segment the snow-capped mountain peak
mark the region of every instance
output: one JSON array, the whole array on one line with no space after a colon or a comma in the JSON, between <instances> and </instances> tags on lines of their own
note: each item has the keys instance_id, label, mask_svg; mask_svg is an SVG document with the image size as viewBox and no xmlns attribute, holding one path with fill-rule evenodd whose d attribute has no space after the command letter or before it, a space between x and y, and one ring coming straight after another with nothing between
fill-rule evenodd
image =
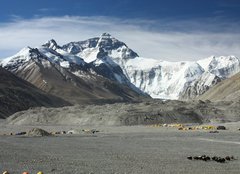
<instances>
[{"instance_id":1,"label":"snow-capped mountain peak","mask_svg":"<svg viewBox=\"0 0 240 174\"><path fill-rule=\"evenodd\" d=\"M112 37L111 34L107 33L102 33L100 37L104 37L111 38Z\"/></svg>"},{"instance_id":2,"label":"snow-capped mountain peak","mask_svg":"<svg viewBox=\"0 0 240 174\"><path fill-rule=\"evenodd\" d=\"M238 57L234 56L230 55L232 56L219 56L221 57L212 56L208 58L197 61L203 68L204 70L214 74L222 78L230 77L240 71L240 60Z\"/></svg>"},{"instance_id":3,"label":"snow-capped mountain peak","mask_svg":"<svg viewBox=\"0 0 240 174\"><path fill-rule=\"evenodd\" d=\"M17 66L18 64L26 62L30 60L30 50L33 48L29 47L25 47L22 49L16 54L8 58L1 60L0 65L3 67L13 66Z\"/></svg>"},{"instance_id":4,"label":"snow-capped mountain peak","mask_svg":"<svg viewBox=\"0 0 240 174\"><path fill-rule=\"evenodd\" d=\"M106 49L111 49L116 42L120 42L118 40L113 37L108 33L103 33L98 39L98 41L96 47L98 47Z\"/></svg>"},{"instance_id":5,"label":"snow-capped mountain peak","mask_svg":"<svg viewBox=\"0 0 240 174\"><path fill-rule=\"evenodd\" d=\"M112 35L108 33L102 33L99 38L99 39L98 43L99 42L102 40L112 39L117 40L113 37L112 36Z\"/></svg>"},{"instance_id":6,"label":"snow-capped mountain peak","mask_svg":"<svg viewBox=\"0 0 240 174\"><path fill-rule=\"evenodd\" d=\"M98 58L102 58L102 56L107 56L118 59L131 59L139 56L136 53L128 47L125 43L118 40L107 33L103 33L100 37L97 37L89 39L84 41L76 42L72 42L65 45L63 45L63 50L64 50L70 53L78 56L81 57L88 62L91 60L91 61L95 61L96 57L100 51L102 53L106 53L104 54L99 55Z\"/></svg>"},{"instance_id":7,"label":"snow-capped mountain peak","mask_svg":"<svg viewBox=\"0 0 240 174\"><path fill-rule=\"evenodd\" d=\"M60 48L60 47L54 39L52 39L48 41L44 44L42 46L55 50Z\"/></svg>"},{"instance_id":8,"label":"snow-capped mountain peak","mask_svg":"<svg viewBox=\"0 0 240 174\"><path fill-rule=\"evenodd\" d=\"M215 59L215 56L210 56L210 57L203 59L197 61L198 64L206 71L210 70L209 69L209 65L212 60Z\"/></svg>"}]
</instances>

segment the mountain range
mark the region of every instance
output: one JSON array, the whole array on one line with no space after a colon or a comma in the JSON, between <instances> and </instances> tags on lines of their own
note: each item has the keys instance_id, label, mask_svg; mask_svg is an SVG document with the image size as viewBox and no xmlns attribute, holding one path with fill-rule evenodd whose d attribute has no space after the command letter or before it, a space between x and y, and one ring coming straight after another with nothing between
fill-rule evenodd
<instances>
[{"instance_id":1,"label":"mountain range","mask_svg":"<svg viewBox=\"0 0 240 174\"><path fill-rule=\"evenodd\" d=\"M181 100L193 99L203 94L213 86L231 77L240 71L240 59L235 56L222 56L218 57L212 56L208 58L197 61L190 61L172 62L140 57L138 54L128 47L125 43L118 40L107 33L103 33L101 36L78 42L70 42L60 47L53 39L36 48L27 47L23 49L15 55L11 57L3 59L0 63L1 66L46 92L61 97L71 103L90 103L106 101L135 101L145 98L149 98L149 94L152 98L171 99L183 99Z\"/></svg>"}]
</instances>

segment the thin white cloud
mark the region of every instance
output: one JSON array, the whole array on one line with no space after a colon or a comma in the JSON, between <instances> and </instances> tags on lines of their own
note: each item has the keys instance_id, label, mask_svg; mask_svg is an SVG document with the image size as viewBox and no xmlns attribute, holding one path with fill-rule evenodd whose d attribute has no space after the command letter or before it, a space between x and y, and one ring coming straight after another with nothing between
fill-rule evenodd
<instances>
[{"instance_id":1,"label":"thin white cloud","mask_svg":"<svg viewBox=\"0 0 240 174\"><path fill-rule=\"evenodd\" d=\"M190 21L186 22L151 21L143 20L123 20L115 18L103 17L88 17L64 16L62 17L46 17L31 19L16 19L10 23L4 23L0 24L0 57L6 57L6 54L13 54L25 46L38 46L53 38L57 41L59 45L65 44L72 41L78 41L97 36L104 32L108 32L118 39L124 42L141 56L173 61L188 60L195 60L207 57L213 55L234 55L239 56L240 44L240 33L226 30L222 31L220 29L216 32L206 31L208 25L204 26L205 31L198 30L197 29L200 25ZM194 27L194 30L184 28ZM209 24L209 28L213 27Z\"/></svg>"},{"instance_id":2,"label":"thin white cloud","mask_svg":"<svg viewBox=\"0 0 240 174\"><path fill-rule=\"evenodd\" d=\"M37 10L40 12L44 12L55 11L57 9L53 8L41 8Z\"/></svg>"}]
</instances>

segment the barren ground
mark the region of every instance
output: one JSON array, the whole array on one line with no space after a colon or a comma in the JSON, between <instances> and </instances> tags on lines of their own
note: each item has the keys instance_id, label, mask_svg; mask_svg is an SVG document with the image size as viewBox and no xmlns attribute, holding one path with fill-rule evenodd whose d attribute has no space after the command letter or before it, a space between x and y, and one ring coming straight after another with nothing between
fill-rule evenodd
<instances>
[{"instance_id":1,"label":"barren ground","mask_svg":"<svg viewBox=\"0 0 240 174\"><path fill-rule=\"evenodd\" d=\"M36 173L39 169L48 174L69 174L92 173L161 173L209 173L213 174L230 173L239 173L240 169L240 160L231 161L223 164L212 161L207 162L201 161L191 161L186 158L190 155L201 155L205 154L211 156L215 155L220 156L234 155L236 158L240 158L240 132L236 129L240 127L240 122L236 123L225 124L229 130L221 131L216 134L212 134L207 131L179 131L175 128L163 128L165 127L156 128L144 126L92 127L68 126L37 126L49 131L64 130L72 129L77 130L96 128L101 132L94 134L62 135L50 137L1 136L0 137L0 170L9 170L11 174L15 174L20 173L26 170L32 173ZM8 125L2 124L0 131L1 134L27 130L31 129L31 126L24 126Z\"/></svg>"}]
</instances>

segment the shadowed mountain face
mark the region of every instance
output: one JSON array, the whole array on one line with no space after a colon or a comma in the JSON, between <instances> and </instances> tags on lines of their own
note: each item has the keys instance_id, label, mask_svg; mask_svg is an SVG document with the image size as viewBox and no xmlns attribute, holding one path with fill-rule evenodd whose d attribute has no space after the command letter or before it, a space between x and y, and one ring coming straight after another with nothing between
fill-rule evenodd
<instances>
[{"instance_id":1,"label":"shadowed mountain face","mask_svg":"<svg viewBox=\"0 0 240 174\"><path fill-rule=\"evenodd\" d=\"M23 80L20 78L0 67L0 118L5 118L10 115L18 111L25 110L31 107L43 106L48 107L60 107L65 106L71 104L59 98L48 94L38 89L28 82Z\"/></svg>"},{"instance_id":2,"label":"shadowed mountain face","mask_svg":"<svg viewBox=\"0 0 240 174\"><path fill-rule=\"evenodd\" d=\"M198 98L202 100L220 101L240 101L240 73L237 74L228 79L224 80L213 87L205 93Z\"/></svg>"}]
</instances>

